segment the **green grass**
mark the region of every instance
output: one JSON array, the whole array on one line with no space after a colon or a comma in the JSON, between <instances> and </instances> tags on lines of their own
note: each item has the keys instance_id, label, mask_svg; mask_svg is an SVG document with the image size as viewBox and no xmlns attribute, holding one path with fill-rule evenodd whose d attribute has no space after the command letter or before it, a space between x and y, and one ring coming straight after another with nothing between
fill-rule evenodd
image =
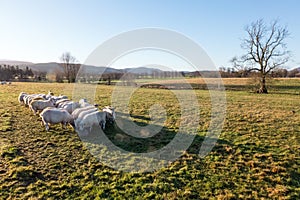
<instances>
[{"instance_id":1,"label":"green grass","mask_svg":"<svg viewBox=\"0 0 300 200\"><path fill-rule=\"evenodd\" d=\"M244 91L226 90L227 102L226 119L222 133L215 147L203 160L197 155L206 132L209 126L211 106L209 92L205 90L195 90L200 106L201 116L198 129L198 133L189 149L181 157L166 167L153 172L141 173L129 173L115 170L103 164L90 154L76 133L69 127L65 130L59 125L53 125L48 133L41 124L39 117L34 115L28 108L18 104L17 99L19 92L24 91L30 93L46 93L50 90L57 94L62 93L72 97L72 84L24 83L14 83L10 85L1 86L0 93L0 101L2 105L0 111L0 199L150 199L299 199L300 187L300 103L300 81L296 79L283 80L279 79L273 83L276 87L270 88L270 94L266 95L255 94L248 90ZM178 102L172 93L167 90L141 88L135 92L130 102L130 108L131 120L140 125L145 125L150 122L148 109L155 103L160 102L167 111L167 118L164 129L160 133L149 139L134 138L125 134L122 130L117 127L108 126L106 133L107 137L115 144L129 151L138 152L146 152L161 148L171 140L177 132L180 120L180 112ZM102 106L110 104L113 86L98 85L95 102Z\"/></svg>"}]
</instances>

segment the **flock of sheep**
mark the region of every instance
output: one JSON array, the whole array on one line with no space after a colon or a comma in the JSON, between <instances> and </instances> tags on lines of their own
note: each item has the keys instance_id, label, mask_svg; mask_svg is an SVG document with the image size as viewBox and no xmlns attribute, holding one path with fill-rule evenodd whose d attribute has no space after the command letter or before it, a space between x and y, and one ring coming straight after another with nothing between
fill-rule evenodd
<instances>
[{"instance_id":1,"label":"flock of sheep","mask_svg":"<svg viewBox=\"0 0 300 200\"><path fill-rule=\"evenodd\" d=\"M50 90L47 94L28 94L24 92L20 92L18 99L19 103L29 107L35 115L39 110L42 122L45 126L47 131L49 130L49 124L57 124L61 123L65 128L68 123L78 132L88 134L92 130L93 126L100 126L104 131L106 122L114 123L116 117L115 114L115 109L109 106L104 107L101 112L97 105L93 105L89 103L86 99L81 99L77 102L70 100L66 95L55 96Z\"/></svg>"}]
</instances>

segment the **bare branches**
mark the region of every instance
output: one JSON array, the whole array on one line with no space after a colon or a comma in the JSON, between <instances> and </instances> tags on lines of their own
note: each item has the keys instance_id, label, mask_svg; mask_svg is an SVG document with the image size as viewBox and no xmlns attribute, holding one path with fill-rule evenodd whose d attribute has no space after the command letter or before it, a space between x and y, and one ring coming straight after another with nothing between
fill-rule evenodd
<instances>
[{"instance_id":1,"label":"bare branches","mask_svg":"<svg viewBox=\"0 0 300 200\"><path fill-rule=\"evenodd\" d=\"M75 80L77 73L79 69L79 67L74 63L77 62L76 58L73 56L72 56L70 52L64 52L60 58L60 59L62 62L62 63L64 74L69 83L71 82L75 82Z\"/></svg>"},{"instance_id":2,"label":"bare branches","mask_svg":"<svg viewBox=\"0 0 300 200\"><path fill-rule=\"evenodd\" d=\"M61 61L66 64L75 63L76 62L76 58L73 56L72 56L70 52L65 52L65 54L64 52L60 58Z\"/></svg>"},{"instance_id":3,"label":"bare branches","mask_svg":"<svg viewBox=\"0 0 300 200\"><path fill-rule=\"evenodd\" d=\"M243 62L247 65L257 65L260 67L249 67L253 70L261 71L264 75L268 73L277 67L284 65L288 61L289 53L286 49L286 44L284 41L289 35L287 28L279 25L277 19L268 25L261 19L246 27L247 38L244 39L241 47L247 51L245 55L241 57L241 62Z\"/></svg>"},{"instance_id":4,"label":"bare branches","mask_svg":"<svg viewBox=\"0 0 300 200\"><path fill-rule=\"evenodd\" d=\"M290 52L286 50L286 45L285 40L289 35L287 28L279 25L277 20L271 22L269 26L261 19L257 21L250 24L252 25L246 27L245 29L247 36L243 41L241 47L247 51L240 59L235 58L231 61L235 67L239 67L243 66L243 69L249 71L256 71L260 72L261 76L261 87L259 92L268 93L265 84L265 79L266 75L277 68L282 66L288 62L290 56Z\"/></svg>"}]
</instances>

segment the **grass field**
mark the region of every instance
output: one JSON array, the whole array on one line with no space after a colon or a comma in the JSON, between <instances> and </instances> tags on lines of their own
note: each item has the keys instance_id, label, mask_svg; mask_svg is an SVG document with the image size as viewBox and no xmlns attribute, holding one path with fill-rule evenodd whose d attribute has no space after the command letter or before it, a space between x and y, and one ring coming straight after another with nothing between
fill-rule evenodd
<instances>
[{"instance_id":1,"label":"grass field","mask_svg":"<svg viewBox=\"0 0 300 200\"><path fill-rule=\"evenodd\" d=\"M34 116L32 112L27 108L18 104L17 97L21 91L32 93L46 93L50 89L56 94L62 93L71 97L73 84L39 83L16 83L0 86L0 169L0 199L154 199L299 199L300 194L300 79L274 79L268 95L259 95L252 92L251 88L244 88L249 80L224 79L224 83L228 85L226 93L227 103L226 120L220 137L215 147L205 158L201 158L197 155L210 122L210 101L209 90L194 90L201 105L201 118L198 129L198 133L189 149L177 160L166 167L153 172L141 173L131 173L118 171L104 165L91 155L71 127L64 129L59 125L52 126L49 132L45 131L38 116ZM140 152L146 152L152 149L158 149L172 140L179 126L180 113L178 102L169 90L141 88L134 93L130 102L132 120L143 126L149 122L148 108L155 102L161 102L167 111L167 120L161 133L147 140L126 136L118 127L108 126L106 130L107 137L120 147L129 151ZM100 106L109 105L114 86L98 86L95 100ZM189 79L190 83L200 84L197 79Z\"/></svg>"}]
</instances>

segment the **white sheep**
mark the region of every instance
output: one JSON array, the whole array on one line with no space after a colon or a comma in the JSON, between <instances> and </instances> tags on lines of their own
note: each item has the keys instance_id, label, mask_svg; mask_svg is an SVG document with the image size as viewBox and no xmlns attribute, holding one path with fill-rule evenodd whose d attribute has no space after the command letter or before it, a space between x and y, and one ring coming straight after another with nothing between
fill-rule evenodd
<instances>
[{"instance_id":1,"label":"white sheep","mask_svg":"<svg viewBox=\"0 0 300 200\"><path fill-rule=\"evenodd\" d=\"M24 105L26 106L30 105L27 103L29 97L28 96L30 95L26 95L23 97Z\"/></svg>"},{"instance_id":2,"label":"white sheep","mask_svg":"<svg viewBox=\"0 0 300 200\"><path fill-rule=\"evenodd\" d=\"M56 124L61 123L64 127L65 128L67 123L71 124L73 128L74 126L74 122L72 117L67 111L63 109L51 108L45 108L40 114L41 119L42 117L42 122L45 126L47 132L49 129L49 124Z\"/></svg>"},{"instance_id":3,"label":"white sheep","mask_svg":"<svg viewBox=\"0 0 300 200\"><path fill-rule=\"evenodd\" d=\"M48 107L55 107L55 103L54 103L53 99L48 99L50 100L36 100L32 101L29 105L30 109L34 112L35 115L37 111L41 111Z\"/></svg>"},{"instance_id":4,"label":"white sheep","mask_svg":"<svg viewBox=\"0 0 300 200\"><path fill-rule=\"evenodd\" d=\"M18 97L18 100L20 104L25 104L24 99L24 97L28 94L24 92L21 92Z\"/></svg>"},{"instance_id":5,"label":"white sheep","mask_svg":"<svg viewBox=\"0 0 300 200\"><path fill-rule=\"evenodd\" d=\"M79 113L76 119L75 119L74 115L72 115L74 119L74 123L76 128L77 128L80 122L84 117L86 115L93 112L98 111L98 109L94 107L92 108L91 106L90 109L84 110Z\"/></svg>"},{"instance_id":6,"label":"white sheep","mask_svg":"<svg viewBox=\"0 0 300 200\"><path fill-rule=\"evenodd\" d=\"M28 94L23 97L24 103L25 105L29 106L31 102L35 99L36 100L45 100L45 96L47 95L44 94Z\"/></svg>"},{"instance_id":7,"label":"white sheep","mask_svg":"<svg viewBox=\"0 0 300 200\"><path fill-rule=\"evenodd\" d=\"M70 100L62 102L61 102L57 104L56 102L56 106L57 108L61 108L65 106L66 104L74 102ZM80 106L80 105L79 104L79 106Z\"/></svg>"},{"instance_id":8,"label":"white sheep","mask_svg":"<svg viewBox=\"0 0 300 200\"><path fill-rule=\"evenodd\" d=\"M106 113L106 120L110 122L110 123L114 123L115 119L116 119L115 110L113 107L109 106L106 106L101 110Z\"/></svg>"},{"instance_id":9,"label":"white sheep","mask_svg":"<svg viewBox=\"0 0 300 200\"><path fill-rule=\"evenodd\" d=\"M86 107L80 108L75 109L72 113L72 115L74 119L75 120L76 120L81 112L89 110L94 109L94 111L99 110L94 106L90 106Z\"/></svg>"},{"instance_id":10,"label":"white sheep","mask_svg":"<svg viewBox=\"0 0 300 200\"><path fill-rule=\"evenodd\" d=\"M83 131L85 129L89 129L90 132L94 126L96 126L100 125L100 127L104 130L105 130L106 118L106 113L104 112L96 111L85 115L79 123L78 126L79 131Z\"/></svg>"},{"instance_id":11,"label":"white sheep","mask_svg":"<svg viewBox=\"0 0 300 200\"><path fill-rule=\"evenodd\" d=\"M60 104L62 104L66 102L70 102L72 100L66 99L59 99L61 100L57 100L56 103L55 101L56 107L60 107Z\"/></svg>"},{"instance_id":12,"label":"white sheep","mask_svg":"<svg viewBox=\"0 0 300 200\"><path fill-rule=\"evenodd\" d=\"M48 100L54 96L54 93L50 90L49 90L47 95L44 97Z\"/></svg>"},{"instance_id":13,"label":"white sheep","mask_svg":"<svg viewBox=\"0 0 300 200\"><path fill-rule=\"evenodd\" d=\"M92 104L88 103L87 99L80 99L79 102L81 108L89 106L92 106Z\"/></svg>"},{"instance_id":14,"label":"white sheep","mask_svg":"<svg viewBox=\"0 0 300 200\"><path fill-rule=\"evenodd\" d=\"M74 102L72 101L67 103L63 104L62 105L61 109L62 108L66 110L71 114L72 114L72 112L76 109L80 107L80 104L78 102Z\"/></svg>"},{"instance_id":15,"label":"white sheep","mask_svg":"<svg viewBox=\"0 0 300 200\"><path fill-rule=\"evenodd\" d=\"M68 97L64 95L59 95L61 96L52 96L49 98L53 98L55 101L56 102L60 100L67 99L68 99Z\"/></svg>"},{"instance_id":16,"label":"white sheep","mask_svg":"<svg viewBox=\"0 0 300 200\"><path fill-rule=\"evenodd\" d=\"M87 99L84 98L79 100L79 104L87 103L88 102Z\"/></svg>"},{"instance_id":17,"label":"white sheep","mask_svg":"<svg viewBox=\"0 0 300 200\"><path fill-rule=\"evenodd\" d=\"M24 102L26 106L29 106L30 103L35 96L36 98L36 94L31 94L29 95L25 95L23 99L24 99Z\"/></svg>"}]
</instances>

